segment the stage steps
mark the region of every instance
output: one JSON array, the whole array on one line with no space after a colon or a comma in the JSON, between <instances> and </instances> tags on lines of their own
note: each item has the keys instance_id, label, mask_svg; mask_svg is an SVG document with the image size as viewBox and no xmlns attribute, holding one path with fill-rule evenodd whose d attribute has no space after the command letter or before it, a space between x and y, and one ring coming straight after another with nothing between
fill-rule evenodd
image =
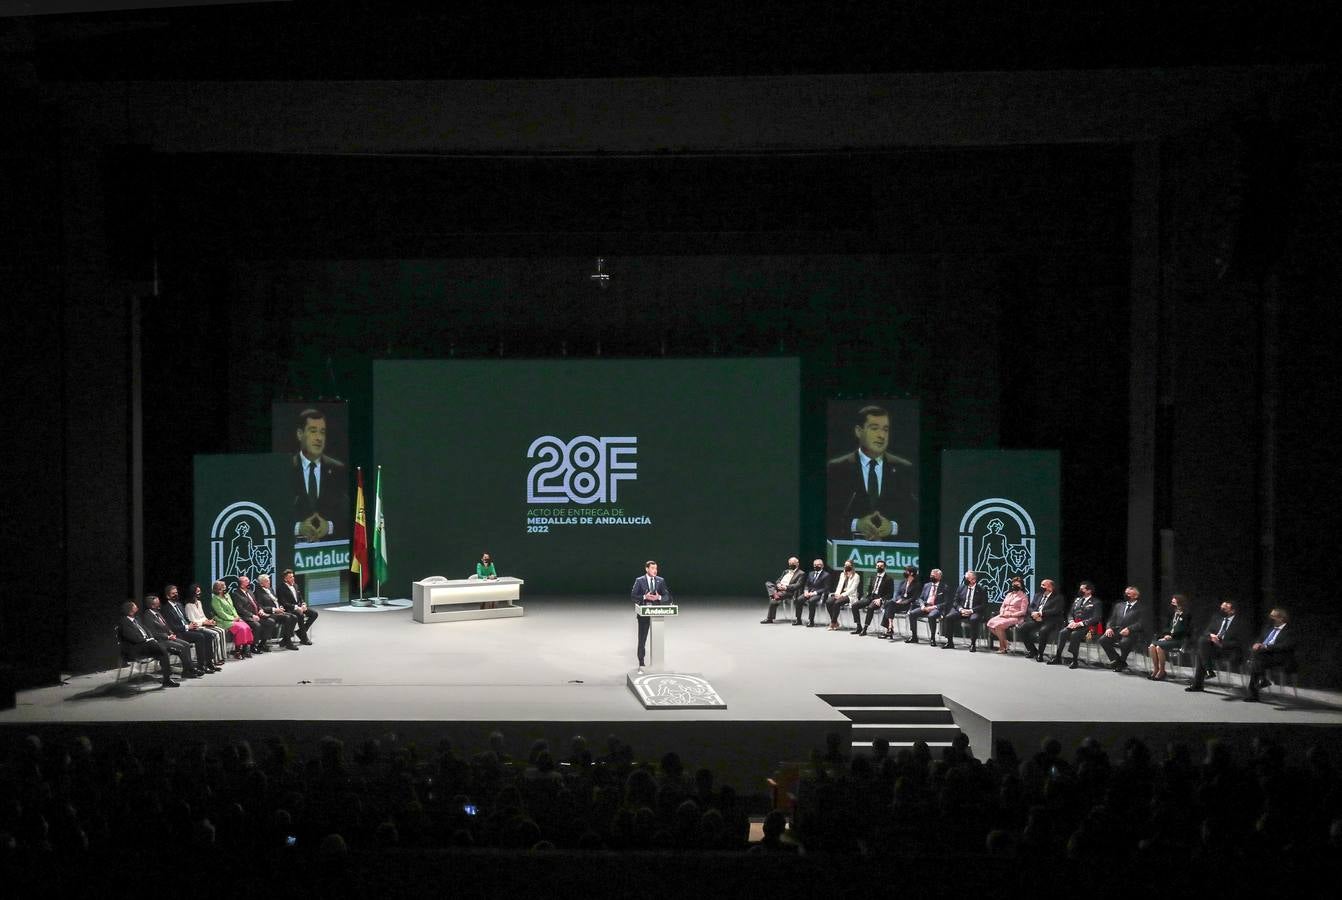
<instances>
[{"instance_id":1,"label":"stage steps","mask_svg":"<svg viewBox=\"0 0 1342 900\"><path fill-rule=\"evenodd\" d=\"M939 694L820 694L820 698L853 721L851 750L869 752L875 738L882 737L888 740L892 754L919 741L925 741L934 752L949 745L962 732Z\"/></svg>"}]
</instances>

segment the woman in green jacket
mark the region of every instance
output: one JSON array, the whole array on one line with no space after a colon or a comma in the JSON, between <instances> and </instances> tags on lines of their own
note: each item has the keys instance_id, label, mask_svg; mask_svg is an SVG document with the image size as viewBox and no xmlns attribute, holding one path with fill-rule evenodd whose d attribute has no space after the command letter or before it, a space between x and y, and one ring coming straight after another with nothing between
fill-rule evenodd
<instances>
[{"instance_id":1,"label":"woman in green jacket","mask_svg":"<svg viewBox=\"0 0 1342 900\"><path fill-rule=\"evenodd\" d=\"M496 570L491 558L490 554L486 552L476 567L476 577L482 580L497 578Z\"/></svg>"},{"instance_id":2,"label":"woman in green jacket","mask_svg":"<svg viewBox=\"0 0 1342 900\"><path fill-rule=\"evenodd\" d=\"M253 633L249 625L241 619L227 593L225 581L215 581L212 588L211 605L214 619L219 626L225 628L233 635L234 649L231 654L237 659L253 656L252 646L254 639Z\"/></svg>"}]
</instances>

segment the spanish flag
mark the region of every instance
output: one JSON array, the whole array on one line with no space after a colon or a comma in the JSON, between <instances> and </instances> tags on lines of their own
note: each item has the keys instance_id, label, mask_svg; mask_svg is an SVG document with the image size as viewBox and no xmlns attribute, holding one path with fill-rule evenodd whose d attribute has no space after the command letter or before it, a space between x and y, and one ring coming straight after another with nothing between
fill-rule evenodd
<instances>
[{"instance_id":1,"label":"spanish flag","mask_svg":"<svg viewBox=\"0 0 1342 900\"><path fill-rule=\"evenodd\" d=\"M356 501L353 531L353 544L350 571L359 574L361 589L367 586L370 576L367 557L368 549L366 527L366 517L361 467L356 472L357 478Z\"/></svg>"}]
</instances>

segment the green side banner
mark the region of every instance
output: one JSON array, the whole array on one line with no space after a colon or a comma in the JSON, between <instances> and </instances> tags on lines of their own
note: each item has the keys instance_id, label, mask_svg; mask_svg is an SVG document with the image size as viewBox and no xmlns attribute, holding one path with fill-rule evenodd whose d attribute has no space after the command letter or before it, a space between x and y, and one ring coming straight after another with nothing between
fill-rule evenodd
<instances>
[{"instance_id":1,"label":"green side banner","mask_svg":"<svg viewBox=\"0 0 1342 900\"><path fill-rule=\"evenodd\" d=\"M292 492L288 483L289 456L285 454L237 454L233 455L197 455L194 459L194 551L196 576L208 596L210 583L223 579L232 589L243 574L254 581L262 574L269 575L274 583L277 572L297 567L291 516ZM308 544L303 553L321 553L324 548ZM348 566L348 541L343 552Z\"/></svg>"},{"instance_id":2,"label":"green side banner","mask_svg":"<svg viewBox=\"0 0 1342 900\"><path fill-rule=\"evenodd\" d=\"M941 565L945 580L958 585L966 571L974 570L988 589L990 603L999 604L1007 591L1011 577L1021 576L1032 595L1041 578L1059 579L1060 545L1060 455L1059 451L995 450L946 450L942 452L941 530Z\"/></svg>"}]
</instances>

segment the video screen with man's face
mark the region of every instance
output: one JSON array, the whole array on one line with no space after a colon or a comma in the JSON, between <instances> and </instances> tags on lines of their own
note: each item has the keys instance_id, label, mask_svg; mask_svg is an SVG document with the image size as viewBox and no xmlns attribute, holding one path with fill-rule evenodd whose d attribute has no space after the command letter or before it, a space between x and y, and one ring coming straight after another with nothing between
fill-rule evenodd
<instances>
[{"instance_id":1,"label":"video screen with man's face","mask_svg":"<svg viewBox=\"0 0 1342 900\"><path fill-rule=\"evenodd\" d=\"M326 548L351 539L353 513L350 492L348 408L345 401L284 401L272 403L272 451L287 455L284 467L286 480L292 495L288 529L297 547Z\"/></svg>"},{"instance_id":2,"label":"video screen with man's face","mask_svg":"<svg viewBox=\"0 0 1342 900\"><path fill-rule=\"evenodd\" d=\"M826 535L831 565L840 567L850 559L858 569L873 571L876 563L883 560L891 570L918 564L919 530L919 480L920 410L918 401L903 398L873 397L857 400L831 400L827 418Z\"/></svg>"}]
</instances>

